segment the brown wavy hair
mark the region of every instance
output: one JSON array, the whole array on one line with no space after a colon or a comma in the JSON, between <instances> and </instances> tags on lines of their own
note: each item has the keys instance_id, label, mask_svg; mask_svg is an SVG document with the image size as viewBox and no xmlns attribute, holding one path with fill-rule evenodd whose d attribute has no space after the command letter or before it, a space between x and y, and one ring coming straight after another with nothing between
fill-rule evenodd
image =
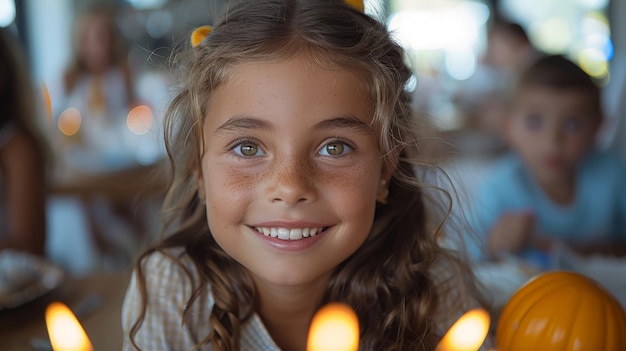
<instances>
[{"instance_id":1,"label":"brown wavy hair","mask_svg":"<svg viewBox=\"0 0 626 351\"><path fill-rule=\"evenodd\" d=\"M210 35L188 55L183 68L181 85L166 114L165 139L174 177L164 203L165 237L141 255L135 267L144 304L142 312L131 330L132 341L145 316L146 293L141 261L156 250L167 254L167 248L183 247L199 272L200 278L187 306L208 293L212 294L215 302L210 317L211 332L200 344L211 344L213 350L238 350L242 326L256 310L255 290L250 277L243 267L224 252L213 238L207 225L204 205L198 195L197 175L200 169L203 146L203 121L212 92L226 81L235 67L243 63L283 60L305 51L315 64L344 68L357 73L365 81L374 109L372 128L380 134L379 147L388 165L396 165L391 182L387 204L377 206L373 227L367 239L357 251L338 266L331 277L321 303L340 301L350 305L356 312L360 320L361 350L433 350L441 337L442 321L439 317L449 311L462 310L460 299L446 299L446 311L440 310L440 298L453 285L458 285L457 276L470 277L463 262L454 254L442 248L438 242L443 233L445 218L450 212L451 195L433 196L424 181L428 172L437 168L430 165L433 156L429 151L431 131L426 120L415 115L410 108L410 93L405 87L412 73L405 63L401 47L394 42L383 24L339 1L270 0L242 2L229 9ZM447 273L435 272L437 266Z\"/></svg>"}]
</instances>

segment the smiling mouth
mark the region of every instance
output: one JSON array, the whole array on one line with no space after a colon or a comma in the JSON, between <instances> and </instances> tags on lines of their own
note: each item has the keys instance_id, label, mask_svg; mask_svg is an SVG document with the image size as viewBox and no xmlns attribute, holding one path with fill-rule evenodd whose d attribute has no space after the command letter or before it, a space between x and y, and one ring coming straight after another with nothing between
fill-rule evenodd
<instances>
[{"instance_id":1,"label":"smiling mouth","mask_svg":"<svg viewBox=\"0 0 626 351\"><path fill-rule=\"evenodd\" d=\"M281 240L300 240L304 238L313 237L321 233L326 231L329 227L296 228L289 229L287 228L273 227L254 227L254 230L266 236L280 239Z\"/></svg>"}]
</instances>

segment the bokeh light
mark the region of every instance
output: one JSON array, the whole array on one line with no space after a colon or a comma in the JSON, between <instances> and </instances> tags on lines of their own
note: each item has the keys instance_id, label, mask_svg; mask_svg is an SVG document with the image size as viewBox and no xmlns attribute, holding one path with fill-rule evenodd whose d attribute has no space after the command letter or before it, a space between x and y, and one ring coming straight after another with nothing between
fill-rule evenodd
<instances>
[{"instance_id":1,"label":"bokeh light","mask_svg":"<svg viewBox=\"0 0 626 351\"><path fill-rule=\"evenodd\" d=\"M331 303L322 307L313 318L309 332L307 346L307 351L357 351L359 342L359 324L357 315L349 306L339 303Z\"/></svg>"},{"instance_id":2,"label":"bokeh light","mask_svg":"<svg viewBox=\"0 0 626 351\"><path fill-rule=\"evenodd\" d=\"M600 9L604 8L608 6L609 0L577 0L580 5L589 9Z\"/></svg>"},{"instance_id":3,"label":"bokeh light","mask_svg":"<svg viewBox=\"0 0 626 351\"><path fill-rule=\"evenodd\" d=\"M490 322L490 317L488 312L483 309L473 309L463 315L448 331L438 346L437 351L477 351L483 343L489 330Z\"/></svg>"},{"instance_id":4,"label":"bokeh light","mask_svg":"<svg viewBox=\"0 0 626 351\"><path fill-rule=\"evenodd\" d=\"M54 351L93 351L93 348L84 330L75 316L67 306L59 302L53 302L47 307L45 315L46 324L52 347Z\"/></svg>"},{"instance_id":5,"label":"bokeh light","mask_svg":"<svg viewBox=\"0 0 626 351\"><path fill-rule=\"evenodd\" d=\"M79 131L81 125L82 119L80 112L77 108L72 107L63 111L60 115L58 119L58 128L64 135L71 136L75 134Z\"/></svg>"},{"instance_id":6,"label":"bokeh light","mask_svg":"<svg viewBox=\"0 0 626 351\"><path fill-rule=\"evenodd\" d=\"M129 3L134 7L138 9L150 9L159 8L163 6L167 3L167 0L128 0Z\"/></svg>"},{"instance_id":7,"label":"bokeh light","mask_svg":"<svg viewBox=\"0 0 626 351\"><path fill-rule=\"evenodd\" d=\"M127 117L127 126L131 132L137 135L142 135L147 133L151 130L153 122L153 117L152 110L147 106L143 105L139 105L130 110Z\"/></svg>"},{"instance_id":8,"label":"bokeh light","mask_svg":"<svg viewBox=\"0 0 626 351\"><path fill-rule=\"evenodd\" d=\"M456 51L447 52L445 60L445 65L447 73L453 78L459 80L463 80L467 79L472 76L475 72L476 68L476 57L474 53L470 50L461 50L454 52Z\"/></svg>"},{"instance_id":9,"label":"bokeh light","mask_svg":"<svg viewBox=\"0 0 626 351\"><path fill-rule=\"evenodd\" d=\"M16 10L14 0L0 0L0 27L7 27L12 24L15 19L16 15Z\"/></svg>"},{"instance_id":10,"label":"bokeh light","mask_svg":"<svg viewBox=\"0 0 626 351\"><path fill-rule=\"evenodd\" d=\"M608 74L608 62L603 52L597 49L593 48L587 48L580 51L578 58L578 62L581 68L587 73L591 76L597 78L602 78Z\"/></svg>"},{"instance_id":11,"label":"bokeh light","mask_svg":"<svg viewBox=\"0 0 626 351\"><path fill-rule=\"evenodd\" d=\"M162 10L158 11L151 12L147 17L146 22L146 30L149 35L153 38L160 38L164 36L171 31L174 20L172 14L167 10Z\"/></svg>"},{"instance_id":12,"label":"bokeh light","mask_svg":"<svg viewBox=\"0 0 626 351\"><path fill-rule=\"evenodd\" d=\"M566 52L574 40L574 34L570 25L566 19L558 17L553 18L545 21L540 21L532 24L529 31L529 35L538 48L548 53L555 54Z\"/></svg>"}]
</instances>

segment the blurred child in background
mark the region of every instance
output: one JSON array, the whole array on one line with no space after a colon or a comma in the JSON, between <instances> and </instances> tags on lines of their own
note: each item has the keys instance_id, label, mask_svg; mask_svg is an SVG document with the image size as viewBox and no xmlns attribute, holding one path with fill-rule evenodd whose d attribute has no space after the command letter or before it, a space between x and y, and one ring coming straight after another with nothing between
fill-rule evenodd
<instances>
[{"instance_id":1,"label":"blurred child in background","mask_svg":"<svg viewBox=\"0 0 626 351\"><path fill-rule=\"evenodd\" d=\"M18 44L4 28L0 28L0 232L0 250L9 248L44 255L46 232L45 210L46 194L46 162L44 140L37 122L34 93L25 65L25 59Z\"/></svg>"},{"instance_id":2,"label":"blurred child in background","mask_svg":"<svg viewBox=\"0 0 626 351\"><path fill-rule=\"evenodd\" d=\"M626 170L618 158L595 148L595 137L602 123L601 92L593 80L574 63L561 56L548 56L538 60L522 76L517 86L512 108L503 125L504 134L513 152L497 163L479 191L475 209L475 230L485 237L486 255L493 257L509 253L534 256L536 250L548 251L555 240L566 242L580 252L623 252L626 241Z\"/></svg>"}]
</instances>

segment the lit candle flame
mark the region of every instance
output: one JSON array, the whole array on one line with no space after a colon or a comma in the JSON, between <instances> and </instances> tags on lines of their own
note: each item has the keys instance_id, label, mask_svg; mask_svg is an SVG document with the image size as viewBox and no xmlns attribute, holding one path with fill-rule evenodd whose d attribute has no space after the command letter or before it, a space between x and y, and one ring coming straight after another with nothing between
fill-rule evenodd
<instances>
[{"instance_id":1,"label":"lit candle flame","mask_svg":"<svg viewBox=\"0 0 626 351\"><path fill-rule=\"evenodd\" d=\"M319 310L314 317L312 321L308 336L307 351L357 351L359 342L359 324L357 315L349 306L339 303L330 303Z\"/></svg>"},{"instance_id":2,"label":"lit candle flame","mask_svg":"<svg viewBox=\"0 0 626 351\"><path fill-rule=\"evenodd\" d=\"M469 311L459 318L449 330L441 341L436 350L439 351L475 351L479 349L483 343L488 333L490 322L490 316L486 310L478 308Z\"/></svg>"},{"instance_id":3,"label":"lit candle flame","mask_svg":"<svg viewBox=\"0 0 626 351\"><path fill-rule=\"evenodd\" d=\"M46 308L46 323L52 347L54 351L93 351L93 348L84 330L75 316L67 306L59 302L53 302Z\"/></svg>"}]
</instances>

